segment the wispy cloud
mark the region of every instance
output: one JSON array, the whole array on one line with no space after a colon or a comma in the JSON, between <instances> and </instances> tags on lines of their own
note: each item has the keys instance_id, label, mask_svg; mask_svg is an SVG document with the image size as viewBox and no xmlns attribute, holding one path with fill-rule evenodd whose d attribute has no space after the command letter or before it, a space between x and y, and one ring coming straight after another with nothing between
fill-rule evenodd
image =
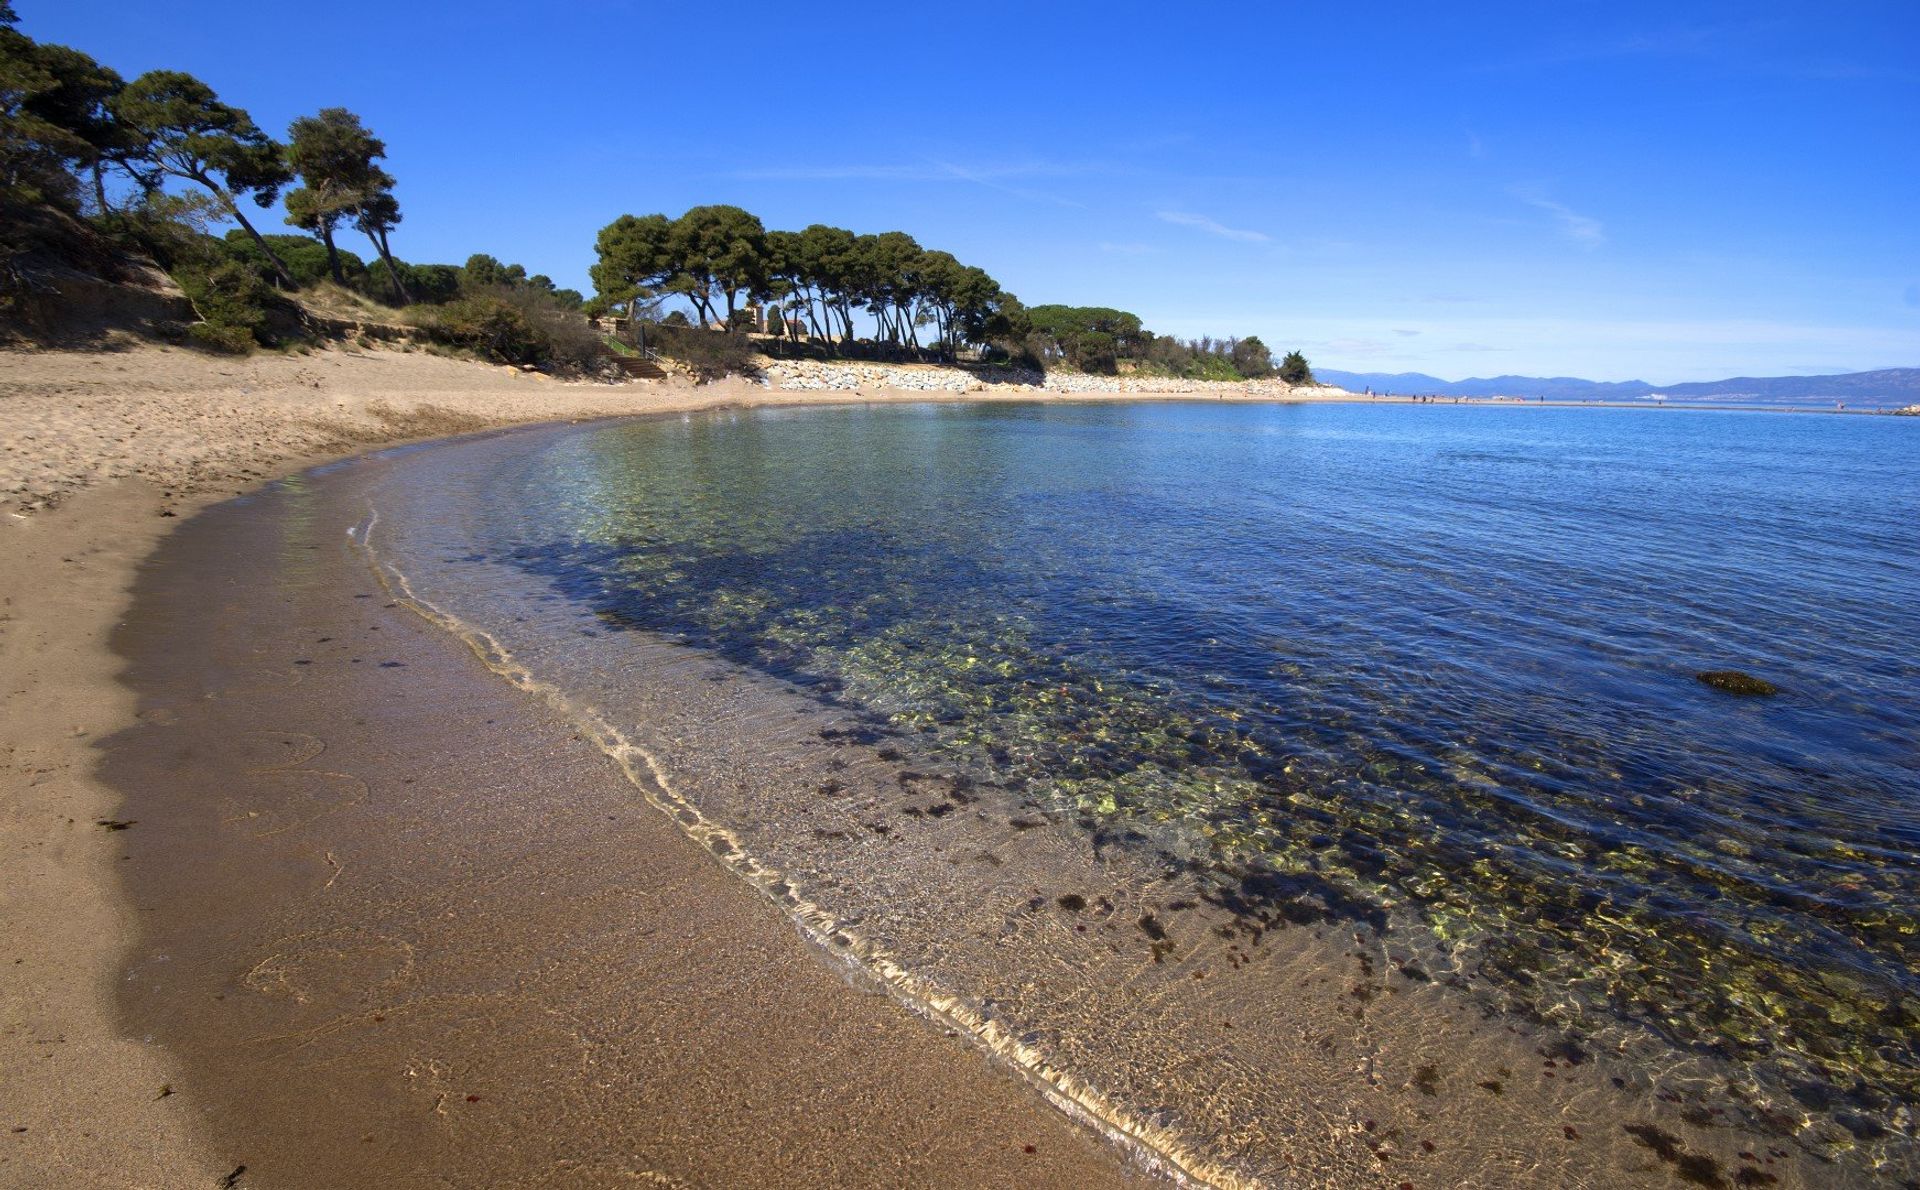
<instances>
[{"instance_id":1,"label":"wispy cloud","mask_svg":"<svg viewBox=\"0 0 1920 1190\"><path fill-rule=\"evenodd\" d=\"M1165 210L1156 213L1157 218L1167 223L1194 228L1219 237L1242 242L1259 243L1270 242L1270 237L1264 233L1254 230L1231 228L1209 217L1189 212Z\"/></svg>"},{"instance_id":2,"label":"wispy cloud","mask_svg":"<svg viewBox=\"0 0 1920 1190\"><path fill-rule=\"evenodd\" d=\"M1637 30L1622 36L1589 37L1548 46L1510 65L1526 67L1546 67L1629 58L1695 58L1728 59L1749 48L1772 29L1766 21L1701 25L1672 25L1662 28Z\"/></svg>"},{"instance_id":3,"label":"wispy cloud","mask_svg":"<svg viewBox=\"0 0 1920 1190\"><path fill-rule=\"evenodd\" d=\"M1516 188L1512 193L1521 201L1552 216L1566 236L1582 247L1591 250L1602 246L1606 241L1605 229L1600 220L1577 212L1563 204L1547 197L1535 188Z\"/></svg>"},{"instance_id":4,"label":"wispy cloud","mask_svg":"<svg viewBox=\"0 0 1920 1190\"><path fill-rule=\"evenodd\" d=\"M729 176L746 180L793 180L972 181L1075 176L1099 171L1099 167L1091 164L1034 160L967 166L932 158L923 158L916 161L888 163L835 163L816 165L761 167L733 171Z\"/></svg>"},{"instance_id":5,"label":"wispy cloud","mask_svg":"<svg viewBox=\"0 0 1920 1190\"><path fill-rule=\"evenodd\" d=\"M1340 355L1370 357L1391 354L1393 349L1390 344L1375 339L1351 337L1341 337L1308 344L1310 346L1327 350Z\"/></svg>"},{"instance_id":6,"label":"wispy cloud","mask_svg":"<svg viewBox=\"0 0 1920 1190\"><path fill-rule=\"evenodd\" d=\"M993 190L1026 200L1084 209L1086 204L1051 193L1010 185L998 179L1006 175L994 170L980 170L946 162L934 162L951 178L972 183Z\"/></svg>"},{"instance_id":7,"label":"wispy cloud","mask_svg":"<svg viewBox=\"0 0 1920 1190\"><path fill-rule=\"evenodd\" d=\"M1398 336L1405 337L1416 337L1422 333L1418 329L1398 328L1392 328L1392 333Z\"/></svg>"},{"instance_id":8,"label":"wispy cloud","mask_svg":"<svg viewBox=\"0 0 1920 1190\"><path fill-rule=\"evenodd\" d=\"M851 180L910 183L964 182L1036 202L1083 208L1086 204L1059 195L1012 184L1015 179L1079 177L1105 171L1103 166L1089 163L1030 161L984 165L967 165L929 158L914 162L888 163L859 163L757 168L734 171L729 176L737 179L763 181L828 181Z\"/></svg>"},{"instance_id":9,"label":"wispy cloud","mask_svg":"<svg viewBox=\"0 0 1920 1190\"><path fill-rule=\"evenodd\" d=\"M1632 61L1685 63L1690 69L1710 69L1737 75L1824 81L1912 80L1919 76L1905 65L1873 65L1853 58L1816 54L1790 20L1769 19L1711 24L1674 25L1610 37L1591 37L1549 45L1519 59L1487 64L1481 69L1534 69Z\"/></svg>"}]
</instances>

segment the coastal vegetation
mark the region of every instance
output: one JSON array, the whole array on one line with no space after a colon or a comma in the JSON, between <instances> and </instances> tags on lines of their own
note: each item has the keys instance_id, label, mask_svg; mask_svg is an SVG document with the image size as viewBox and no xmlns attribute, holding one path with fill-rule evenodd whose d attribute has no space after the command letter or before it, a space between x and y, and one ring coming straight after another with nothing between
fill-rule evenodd
<instances>
[{"instance_id":1,"label":"coastal vegetation","mask_svg":"<svg viewBox=\"0 0 1920 1190\"><path fill-rule=\"evenodd\" d=\"M459 265L409 262L395 255L392 239L404 218L383 141L352 111L335 105L292 120L283 142L191 73L156 69L129 80L79 50L36 42L22 32L8 0L0 0L0 326L57 331L60 286L77 273L112 283L134 282L149 264L169 275L192 310L191 340L225 353L295 343L321 333L309 307L330 297L431 339L502 363L590 371L617 354L643 349L671 353L703 378L749 370L757 353L989 364L1228 381L1271 377L1310 384L1312 373L1296 350L1278 364L1258 337L1184 340L1147 331L1135 314L1101 307L1025 306L986 271L897 230L869 234L817 223L796 231L772 229L738 205L699 205L679 215L622 215L598 232L591 298L481 252ZM295 236L260 226L277 207ZM341 243L349 235L365 242L365 257Z\"/></svg>"}]
</instances>

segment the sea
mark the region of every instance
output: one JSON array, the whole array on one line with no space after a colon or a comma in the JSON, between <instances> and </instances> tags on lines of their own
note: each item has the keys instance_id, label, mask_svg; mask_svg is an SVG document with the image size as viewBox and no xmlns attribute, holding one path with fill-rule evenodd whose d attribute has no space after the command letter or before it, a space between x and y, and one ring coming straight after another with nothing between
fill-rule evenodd
<instances>
[{"instance_id":1,"label":"sea","mask_svg":"<svg viewBox=\"0 0 1920 1190\"><path fill-rule=\"evenodd\" d=\"M1920 419L1714 410L1402 405L1032 402L726 410L510 432L421 449L367 481L356 540L396 597L466 642L499 677L562 709L652 803L773 904L859 987L895 997L1170 1177L1214 1185L1917 1185L1920 1084ZM1763 678L1772 694L1733 694L1699 678L1720 670Z\"/></svg>"}]
</instances>

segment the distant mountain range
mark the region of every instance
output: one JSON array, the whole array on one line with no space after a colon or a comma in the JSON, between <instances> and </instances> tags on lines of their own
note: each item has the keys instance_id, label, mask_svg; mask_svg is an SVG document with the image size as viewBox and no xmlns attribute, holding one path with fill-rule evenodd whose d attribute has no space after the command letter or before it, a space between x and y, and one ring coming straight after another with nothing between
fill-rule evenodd
<instances>
[{"instance_id":1,"label":"distant mountain range","mask_svg":"<svg viewBox=\"0 0 1920 1190\"><path fill-rule=\"evenodd\" d=\"M1920 402L1920 368L1898 368L1838 375L1758 378L1741 377L1718 381L1656 386L1641 381L1600 382L1568 377L1539 378L1507 375L1450 382L1422 373L1357 373L1315 368L1317 379L1358 393L1369 388L1378 393L1476 397L1500 396L1575 401L1640 401L1663 395L1668 401L1764 404L1824 404L1842 402L1903 406Z\"/></svg>"}]
</instances>

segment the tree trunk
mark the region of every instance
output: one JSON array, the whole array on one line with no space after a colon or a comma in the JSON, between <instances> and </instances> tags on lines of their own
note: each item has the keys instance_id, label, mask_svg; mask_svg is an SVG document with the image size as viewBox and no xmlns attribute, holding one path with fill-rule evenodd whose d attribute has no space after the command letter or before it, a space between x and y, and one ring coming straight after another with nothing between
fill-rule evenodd
<instances>
[{"instance_id":1,"label":"tree trunk","mask_svg":"<svg viewBox=\"0 0 1920 1190\"><path fill-rule=\"evenodd\" d=\"M102 161L97 160L92 163L91 172L96 204L102 216L111 214L112 210L108 202L104 185L104 165Z\"/></svg>"},{"instance_id":2,"label":"tree trunk","mask_svg":"<svg viewBox=\"0 0 1920 1190\"><path fill-rule=\"evenodd\" d=\"M223 202L228 211L267 258L277 278L288 291L295 290L297 286L285 265L241 211L239 205L225 189L214 185L204 179L197 179L213 191Z\"/></svg>"},{"instance_id":3,"label":"tree trunk","mask_svg":"<svg viewBox=\"0 0 1920 1190\"><path fill-rule=\"evenodd\" d=\"M343 286L345 282L334 238L332 224L323 219L318 226L327 251L329 272L334 282Z\"/></svg>"},{"instance_id":4,"label":"tree trunk","mask_svg":"<svg viewBox=\"0 0 1920 1190\"><path fill-rule=\"evenodd\" d=\"M395 292L403 306L411 304L411 299L401 280L387 245L387 240L384 230L377 235L371 230L367 234L375 247L385 267Z\"/></svg>"},{"instance_id":5,"label":"tree trunk","mask_svg":"<svg viewBox=\"0 0 1920 1190\"><path fill-rule=\"evenodd\" d=\"M812 335L823 340L827 337L821 333L821 326L815 312L815 300L812 290L809 288L804 290L806 313L808 322Z\"/></svg>"}]
</instances>

